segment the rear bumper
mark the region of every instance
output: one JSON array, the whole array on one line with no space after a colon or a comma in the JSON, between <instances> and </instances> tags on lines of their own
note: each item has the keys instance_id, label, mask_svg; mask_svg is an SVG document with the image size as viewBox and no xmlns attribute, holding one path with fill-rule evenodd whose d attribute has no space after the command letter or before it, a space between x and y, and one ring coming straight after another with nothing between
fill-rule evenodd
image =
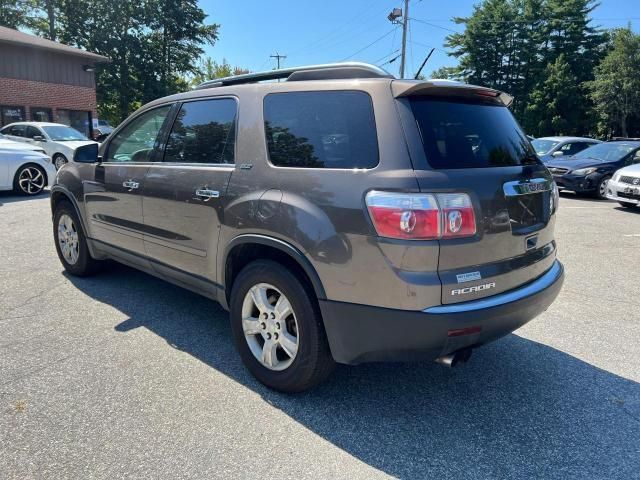
<instances>
[{"instance_id":1,"label":"rear bumper","mask_svg":"<svg viewBox=\"0 0 640 480\"><path fill-rule=\"evenodd\" d=\"M473 301L429 308L423 311L408 311L323 300L320 304L332 354L337 362L351 364L374 361L400 361L420 359L434 359L464 348L478 346L495 340L515 330L546 310L558 295L564 279L564 268L557 260L547 272L529 284L501 294Z\"/></svg>"}]
</instances>

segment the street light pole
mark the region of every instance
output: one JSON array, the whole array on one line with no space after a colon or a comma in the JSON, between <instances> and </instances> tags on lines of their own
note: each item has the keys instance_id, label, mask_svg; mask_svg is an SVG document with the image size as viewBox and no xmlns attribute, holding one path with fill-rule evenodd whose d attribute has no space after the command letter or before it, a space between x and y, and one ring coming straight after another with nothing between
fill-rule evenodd
<instances>
[{"instance_id":1,"label":"street light pole","mask_svg":"<svg viewBox=\"0 0 640 480\"><path fill-rule=\"evenodd\" d=\"M400 74L400 78L404 78L405 67L406 53L406 41L408 24L409 14L409 0L404 0L403 23L402 46L401 55Z\"/></svg>"}]
</instances>

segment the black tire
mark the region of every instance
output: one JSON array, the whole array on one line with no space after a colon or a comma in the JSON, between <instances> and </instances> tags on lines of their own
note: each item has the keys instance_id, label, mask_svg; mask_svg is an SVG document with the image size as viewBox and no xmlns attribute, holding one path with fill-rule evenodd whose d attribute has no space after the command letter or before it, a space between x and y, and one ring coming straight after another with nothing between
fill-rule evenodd
<instances>
[{"instance_id":1,"label":"black tire","mask_svg":"<svg viewBox=\"0 0 640 480\"><path fill-rule=\"evenodd\" d=\"M251 263L242 270L233 284L230 301L230 310L231 326L236 346L243 362L248 369L260 382L277 391L288 393L300 392L309 389L326 379L334 369L335 363L331 355L323 323L315 295L294 273L282 265L271 260L259 260ZM291 364L283 370L275 371L264 366L253 354L245 336L242 325L242 308L245 297L251 288L263 282L274 286L288 299L294 313L297 325L298 350Z\"/></svg>"},{"instance_id":2,"label":"black tire","mask_svg":"<svg viewBox=\"0 0 640 480\"><path fill-rule=\"evenodd\" d=\"M593 194L594 197L601 200L607 200L606 193L606 183L612 178L609 176L605 176L599 181Z\"/></svg>"},{"instance_id":3,"label":"black tire","mask_svg":"<svg viewBox=\"0 0 640 480\"><path fill-rule=\"evenodd\" d=\"M60 153L56 153L52 158L52 163L54 166L56 170L58 170L64 165L68 163L68 159L62 154Z\"/></svg>"},{"instance_id":4,"label":"black tire","mask_svg":"<svg viewBox=\"0 0 640 480\"><path fill-rule=\"evenodd\" d=\"M46 173L43 168L38 165L33 163L31 163L20 166L16 173L13 182L13 191L17 194L27 196L34 196L43 192L48 182ZM35 176L37 180L37 183L33 181ZM38 172L36 174L32 172Z\"/></svg>"},{"instance_id":5,"label":"black tire","mask_svg":"<svg viewBox=\"0 0 640 480\"><path fill-rule=\"evenodd\" d=\"M622 207L626 208L631 209L636 207L637 205L636 204L627 202L620 201L618 202Z\"/></svg>"},{"instance_id":6,"label":"black tire","mask_svg":"<svg viewBox=\"0 0 640 480\"><path fill-rule=\"evenodd\" d=\"M86 237L79 219L74 207L67 201L61 201L56 207L54 214L53 225L53 233L56 250L60 260L66 271L72 275L81 277L91 275L95 273L100 269L102 262L91 257L88 249ZM71 263L65 256L62 251L59 239L59 228L60 219L65 215L71 218L77 234L77 260Z\"/></svg>"}]
</instances>

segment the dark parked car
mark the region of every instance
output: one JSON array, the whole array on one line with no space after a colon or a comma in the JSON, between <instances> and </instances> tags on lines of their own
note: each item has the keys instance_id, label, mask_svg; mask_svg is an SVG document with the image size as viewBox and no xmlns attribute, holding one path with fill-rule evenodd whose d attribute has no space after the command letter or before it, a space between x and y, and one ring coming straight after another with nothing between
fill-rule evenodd
<instances>
[{"instance_id":1,"label":"dark parked car","mask_svg":"<svg viewBox=\"0 0 640 480\"><path fill-rule=\"evenodd\" d=\"M86 147L77 152L76 161L60 171L51 196L55 243L63 267L73 275L90 275L106 257L122 262L219 301L229 311L234 340L244 364L262 383L282 391L301 391L326 378L335 364L428 358L450 366L468 359L473 349L508 334L544 311L557 296L563 280L563 267L556 259L554 232L558 196L551 177L508 110L509 96L495 90L453 82L397 80L380 68L364 64L336 64L237 76L207 82L195 91L163 98L144 106L116 129L99 148ZM283 82L255 83L280 78Z\"/></svg>"},{"instance_id":2,"label":"dark parked car","mask_svg":"<svg viewBox=\"0 0 640 480\"><path fill-rule=\"evenodd\" d=\"M616 170L640 162L640 142L622 141L615 141L596 145L580 152L567 160L554 160L546 164L560 190L565 190L589 194L601 199L606 199L607 184Z\"/></svg>"}]
</instances>

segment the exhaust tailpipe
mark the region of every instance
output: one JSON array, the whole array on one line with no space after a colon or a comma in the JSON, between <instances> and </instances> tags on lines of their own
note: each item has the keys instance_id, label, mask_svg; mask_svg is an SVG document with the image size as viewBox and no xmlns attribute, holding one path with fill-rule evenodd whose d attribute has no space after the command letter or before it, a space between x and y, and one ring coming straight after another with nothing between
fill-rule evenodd
<instances>
[{"instance_id":1,"label":"exhaust tailpipe","mask_svg":"<svg viewBox=\"0 0 640 480\"><path fill-rule=\"evenodd\" d=\"M472 353L472 349L468 348L455 352L451 354L442 356L436 359L435 361L440 364L447 367L452 368L462 363L467 362L470 358Z\"/></svg>"}]
</instances>

